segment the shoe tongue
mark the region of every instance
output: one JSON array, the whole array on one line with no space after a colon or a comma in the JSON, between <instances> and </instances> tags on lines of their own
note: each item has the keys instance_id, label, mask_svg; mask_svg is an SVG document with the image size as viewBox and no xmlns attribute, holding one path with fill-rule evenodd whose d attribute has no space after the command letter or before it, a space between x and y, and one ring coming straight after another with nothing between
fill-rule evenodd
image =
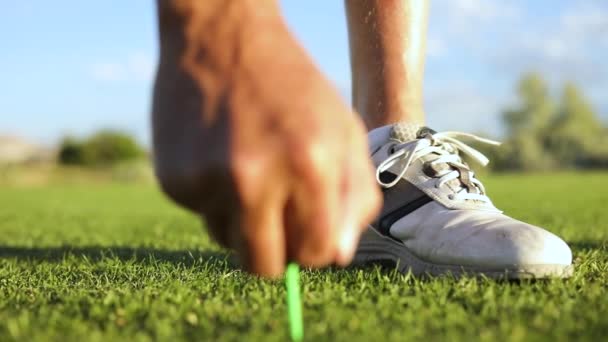
<instances>
[{"instance_id":1,"label":"shoe tongue","mask_svg":"<svg viewBox=\"0 0 608 342\"><path fill-rule=\"evenodd\" d=\"M433 134L437 132L427 127L414 123L399 122L393 125L392 126L389 133L389 139L403 143L421 138L428 133ZM443 163L434 166L434 172L451 171L456 170L455 168L447 164ZM448 181L447 183L453 187L454 191L459 191L463 185L459 178ZM440 157L440 155L432 153L421 157L423 162L430 162Z\"/></svg>"},{"instance_id":2,"label":"shoe tongue","mask_svg":"<svg viewBox=\"0 0 608 342\"><path fill-rule=\"evenodd\" d=\"M423 137L428 133L432 134L436 133L435 131L419 124L413 123L402 122L380 127L373 130L368 133L368 140L371 154L374 154L378 147L384 145L390 140L400 143L406 143Z\"/></svg>"},{"instance_id":3,"label":"shoe tongue","mask_svg":"<svg viewBox=\"0 0 608 342\"><path fill-rule=\"evenodd\" d=\"M389 139L396 140L400 142L406 142L414 140L418 137L418 132L421 130L422 126L416 123L412 123L400 122L392 125L389 135Z\"/></svg>"}]
</instances>

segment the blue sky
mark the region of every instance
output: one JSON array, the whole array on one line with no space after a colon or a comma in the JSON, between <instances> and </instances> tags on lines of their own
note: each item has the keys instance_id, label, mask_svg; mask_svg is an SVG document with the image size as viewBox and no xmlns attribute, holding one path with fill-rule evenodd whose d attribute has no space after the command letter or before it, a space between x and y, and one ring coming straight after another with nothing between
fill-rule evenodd
<instances>
[{"instance_id":1,"label":"blue sky","mask_svg":"<svg viewBox=\"0 0 608 342\"><path fill-rule=\"evenodd\" d=\"M25 136L43 143L53 143L66 134L84 135L100 127L112 127L132 131L144 144L149 142L148 117L152 79L157 53L154 0L55 1L21 0L4 3L0 18L0 132ZM546 76L556 94L563 80L573 80L581 86L604 120L608 122L608 2L603 0L578 1L434 0L431 5L425 90L425 106L429 123L433 128L488 132L493 135L500 134L500 110L513 101L513 88L518 77L525 71L536 70ZM347 98L350 91L350 82L347 35L342 0L282 0L282 6L289 25L322 69Z\"/></svg>"}]
</instances>

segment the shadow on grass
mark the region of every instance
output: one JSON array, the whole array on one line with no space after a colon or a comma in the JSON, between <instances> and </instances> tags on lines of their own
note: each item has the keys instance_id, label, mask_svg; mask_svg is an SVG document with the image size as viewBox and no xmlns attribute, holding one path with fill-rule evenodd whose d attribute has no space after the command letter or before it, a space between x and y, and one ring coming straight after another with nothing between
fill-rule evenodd
<instances>
[{"instance_id":1,"label":"shadow on grass","mask_svg":"<svg viewBox=\"0 0 608 342\"><path fill-rule=\"evenodd\" d=\"M224 263L230 268L239 268L235 258L230 253L215 251L205 251L171 250L141 247L111 246L71 246L45 247L32 247L4 246L0 245L0 258L5 259L14 259L28 261L37 261L60 262L71 256L86 259L90 261L99 261L105 259L118 259L122 261L132 261L144 264L154 264L160 262L166 262L178 265L191 266L209 263Z\"/></svg>"}]
</instances>

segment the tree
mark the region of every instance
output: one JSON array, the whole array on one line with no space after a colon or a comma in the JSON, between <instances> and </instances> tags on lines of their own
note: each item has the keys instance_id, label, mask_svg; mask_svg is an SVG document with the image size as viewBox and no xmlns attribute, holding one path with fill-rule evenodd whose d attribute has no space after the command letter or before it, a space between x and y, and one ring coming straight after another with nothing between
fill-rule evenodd
<instances>
[{"instance_id":1,"label":"tree","mask_svg":"<svg viewBox=\"0 0 608 342\"><path fill-rule=\"evenodd\" d=\"M559 160L560 164L577 167L590 167L608 163L608 150L606 146L605 130L589 102L585 98L579 89L573 83L567 83L564 87L561 98L558 114L551 126L551 132L547 138L547 144L553 155Z\"/></svg>"},{"instance_id":2,"label":"tree","mask_svg":"<svg viewBox=\"0 0 608 342\"><path fill-rule=\"evenodd\" d=\"M554 106L546 84L538 74L527 74L521 79L517 88L518 104L503 113L503 120L506 126L508 136L502 148L492 154L496 161L492 169L533 170L576 167L583 168L608 166L608 131L601 123L589 102L573 83L565 83L558 106Z\"/></svg>"},{"instance_id":3,"label":"tree","mask_svg":"<svg viewBox=\"0 0 608 342\"><path fill-rule=\"evenodd\" d=\"M59 148L58 159L58 163L66 165L80 165L84 164L84 151L83 143L78 141L71 137L67 137L62 140Z\"/></svg>"},{"instance_id":4,"label":"tree","mask_svg":"<svg viewBox=\"0 0 608 342\"><path fill-rule=\"evenodd\" d=\"M102 130L87 139L83 141L78 141L72 138L67 138L61 143L59 154L59 163L69 165L96 166L105 166L115 164L119 162L137 159L145 155L144 151L130 135L123 132L111 130Z\"/></svg>"},{"instance_id":5,"label":"tree","mask_svg":"<svg viewBox=\"0 0 608 342\"><path fill-rule=\"evenodd\" d=\"M503 121L506 125L508 137L502 150L498 152L495 168L521 170L532 170L547 169L553 167L554 163L553 159L545 148L544 140L549 131L549 125L554 115L554 105L549 95L548 87L543 79L537 74L531 73L523 76L517 87L517 93L519 97L519 104L503 112Z\"/></svg>"},{"instance_id":6,"label":"tree","mask_svg":"<svg viewBox=\"0 0 608 342\"><path fill-rule=\"evenodd\" d=\"M114 163L136 159L144 155L143 151L134 139L129 135L120 131L104 130L95 134L85 142L84 155L85 164L98 166L114 164Z\"/></svg>"},{"instance_id":7,"label":"tree","mask_svg":"<svg viewBox=\"0 0 608 342\"><path fill-rule=\"evenodd\" d=\"M553 115L555 106L549 95L548 88L545 81L537 73L530 73L523 76L518 85L517 89L517 93L519 97L519 102L516 107L506 110L503 114L503 120L506 126L509 136L532 135L540 136L547 127Z\"/></svg>"}]
</instances>

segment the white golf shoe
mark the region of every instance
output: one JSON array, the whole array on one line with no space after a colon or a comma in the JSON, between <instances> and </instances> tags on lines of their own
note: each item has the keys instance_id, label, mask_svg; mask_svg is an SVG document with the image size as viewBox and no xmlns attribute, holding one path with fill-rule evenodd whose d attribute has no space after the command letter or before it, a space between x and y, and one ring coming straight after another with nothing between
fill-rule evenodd
<instances>
[{"instance_id":1,"label":"white golf shoe","mask_svg":"<svg viewBox=\"0 0 608 342\"><path fill-rule=\"evenodd\" d=\"M383 189L384 205L379 217L362 236L355 258L355 264L374 262L396 262L401 273L410 270L415 274L484 275L495 278L527 278L568 277L572 273L570 249L564 241L544 229L510 218L497 209L486 195L484 187L468 166L460 157L459 152L485 165L489 161L482 154L464 143L457 138L467 138L493 144L498 143L468 134L455 132L437 132L417 125L401 123L376 129L369 133L371 155L377 170L377 181Z\"/></svg>"}]
</instances>

